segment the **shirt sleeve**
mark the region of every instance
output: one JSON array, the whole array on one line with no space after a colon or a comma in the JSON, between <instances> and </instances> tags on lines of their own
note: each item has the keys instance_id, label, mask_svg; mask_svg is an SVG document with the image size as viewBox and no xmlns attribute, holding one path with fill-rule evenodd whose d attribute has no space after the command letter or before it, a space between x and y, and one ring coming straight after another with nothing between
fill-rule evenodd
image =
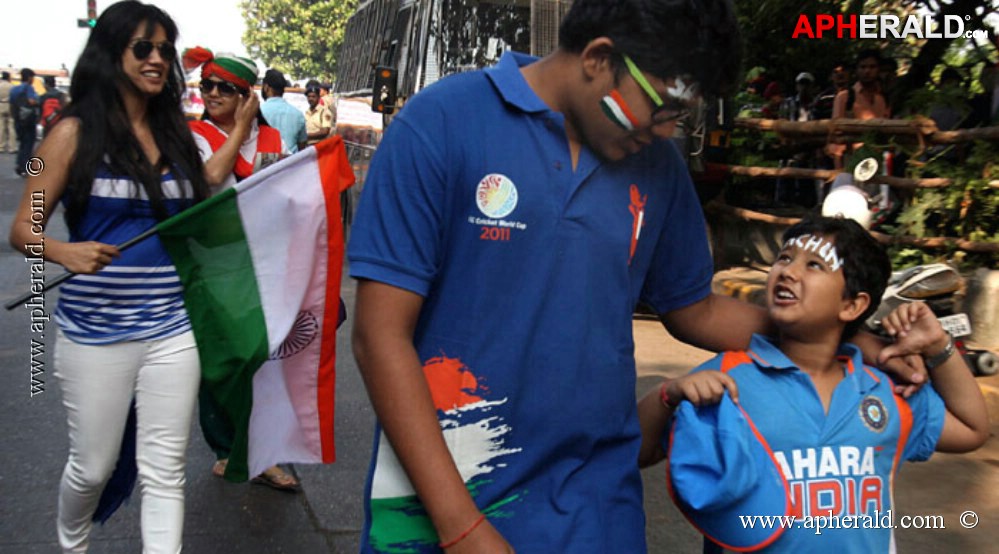
<instances>
[{"instance_id":1,"label":"shirt sleeve","mask_svg":"<svg viewBox=\"0 0 999 554\"><path fill-rule=\"evenodd\" d=\"M447 176L442 143L447 141L430 137L445 137L444 114L427 107L416 96L388 128L372 160L357 210L348 247L351 277L374 280L426 296L440 267L444 231L445 187Z\"/></svg>"},{"instance_id":2,"label":"shirt sleeve","mask_svg":"<svg viewBox=\"0 0 999 554\"><path fill-rule=\"evenodd\" d=\"M196 132L192 132L193 137L200 156L203 162L207 162L213 154L211 147L207 140L198 133Z\"/></svg>"},{"instance_id":3,"label":"shirt sleeve","mask_svg":"<svg viewBox=\"0 0 999 554\"><path fill-rule=\"evenodd\" d=\"M306 143L308 139L306 129L305 116L299 113L298 123L298 136L296 142L299 144Z\"/></svg>"},{"instance_id":4,"label":"shirt sleeve","mask_svg":"<svg viewBox=\"0 0 999 554\"><path fill-rule=\"evenodd\" d=\"M667 169L662 186L672 192L668 210L664 217L665 223L659 236L651 266L642 289L642 301L660 314L688 306L710 295L714 267L707 239L707 227L699 200L685 163L674 145L668 142L665 149L668 160L663 166Z\"/></svg>"},{"instance_id":5,"label":"shirt sleeve","mask_svg":"<svg viewBox=\"0 0 999 554\"><path fill-rule=\"evenodd\" d=\"M946 408L942 399L931 384L926 384L910 398L901 402L908 402L911 411L912 423L910 434L903 451L903 459L909 461L925 461L932 455L941 436Z\"/></svg>"}]
</instances>

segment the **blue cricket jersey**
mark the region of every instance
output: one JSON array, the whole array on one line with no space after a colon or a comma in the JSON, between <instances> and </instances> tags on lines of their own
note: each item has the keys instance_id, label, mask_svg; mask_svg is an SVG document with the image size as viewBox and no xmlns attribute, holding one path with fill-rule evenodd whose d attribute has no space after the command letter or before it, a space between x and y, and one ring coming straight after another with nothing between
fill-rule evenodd
<instances>
[{"instance_id":1,"label":"blue cricket jersey","mask_svg":"<svg viewBox=\"0 0 999 554\"><path fill-rule=\"evenodd\" d=\"M890 377L875 368L864 365L859 349L850 343L842 345L839 354L845 369L844 379L835 387L827 415L810 377L798 368L767 338L754 334L749 351L723 353L694 370L720 370L731 376L738 384L740 403L770 446L788 482L796 523L763 552L894 552L893 530L886 526L890 509L897 524L900 516L893 510L893 482L902 461L924 461L932 455L942 431L945 412L943 401L929 383L907 400L893 393ZM836 516L842 528L823 528L816 534L817 516Z\"/></svg>"}]
</instances>

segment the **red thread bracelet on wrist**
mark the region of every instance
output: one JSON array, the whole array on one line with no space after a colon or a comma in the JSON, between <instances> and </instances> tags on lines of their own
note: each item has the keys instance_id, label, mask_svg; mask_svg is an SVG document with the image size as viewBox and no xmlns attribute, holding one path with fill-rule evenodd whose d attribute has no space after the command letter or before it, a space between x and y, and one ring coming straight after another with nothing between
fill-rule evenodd
<instances>
[{"instance_id":1,"label":"red thread bracelet on wrist","mask_svg":"<svg viewBox=\"0 0 999 554\"><path fill-rule=\"evenodd\" d=\"M669 396L667 390L669 384L668 380L661 385L660 390L660 399L662 403L667 409L672 410L676 408L670 402Z\"/></svg>"},{"instance_id":2,"label":"red thread bracelet on wrist","mask_svg":"<svg viewBox=\"0 0 999 554\"><path fill-rule=\"evenodd\" d=\"M438 546L442 549L447 549L457 544L464 539L476 529L486 518L485 514L481 514L469 528L454 539L445 543L446 542L441 542Z\"/></svg>"}]
</instances>

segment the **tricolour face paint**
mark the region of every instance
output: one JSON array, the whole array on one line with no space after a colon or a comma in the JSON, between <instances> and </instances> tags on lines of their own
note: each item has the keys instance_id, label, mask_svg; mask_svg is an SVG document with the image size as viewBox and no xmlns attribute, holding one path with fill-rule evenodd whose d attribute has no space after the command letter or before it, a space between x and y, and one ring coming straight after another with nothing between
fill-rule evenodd
<instances>
[{"instance_id":1,"label":"tricolour face paint","mask_svg":"<svg viewBox=\"0 0 999 554\"><path fill-rule=\"evenodd\" d=\"M788 239L783 246L784 249L794 246L798 247L802 251L814 252L830 266L833 271L838 270L842 265L842 259L839 255L833 242L819 235L804 234Z\"/></svg>"},{"instance_id":2,"label":"tricolour face paint","mask_svg":"<svg viewBox=\"0 0 999 554\"><path fill-rule=\"evenodd\" d=\"M610 93L601 100L601 107L606 116L623 129L627 131L633 131L639 124L637 120L624 100L617 89L612 89Z\"/></svg>"}]
</instances>

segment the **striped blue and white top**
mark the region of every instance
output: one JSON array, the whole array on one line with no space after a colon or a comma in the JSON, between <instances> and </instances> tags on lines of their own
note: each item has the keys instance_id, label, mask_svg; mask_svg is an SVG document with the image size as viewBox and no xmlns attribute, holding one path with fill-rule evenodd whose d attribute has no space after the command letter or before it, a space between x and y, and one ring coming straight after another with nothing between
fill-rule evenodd
<instances>
[{"instance_id":1,"label":"striped blue and white top","mask_svg":"<svg viewBox=\"0 0 999 554\"><path fill-rule=\"evenodd\" d=\"M172 262L157 236L153 236L123 251L119 257L97 274L75 276L62 285L55 320L65 335L75 342L86 344L105 344L118 342L162 339L188 331L190 324L184 307L181 284ZM145 192L129 178L114 175L102 164L94 181L88 207L77 232L70 237L71 242L95 241L111 244L119 244L144 232L157 223ZM168 213L174 214L193 204L190 184L187 180L178 181L170 172L161 177Z\"/></svg>"}]
</instances>

